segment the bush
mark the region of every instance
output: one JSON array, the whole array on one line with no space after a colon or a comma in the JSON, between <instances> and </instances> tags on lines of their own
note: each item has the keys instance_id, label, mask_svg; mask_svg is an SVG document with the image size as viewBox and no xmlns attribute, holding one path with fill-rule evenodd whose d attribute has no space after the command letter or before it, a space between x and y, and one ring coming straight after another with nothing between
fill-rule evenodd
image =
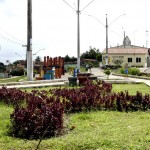
<instances>
[{"instance_id":1,"label":"bush","mask_svg":"<svg viewBox=\"0 0 150 150\"><path fill-rule=\"evenodd\" d=\"M125 69L124 68L120 68L120 72L121 74L125 74Z\"/></svg>"},{"instance_id":2,"label":"bush","mask_svg":"<svg viewBox=\"0 0 150 150\"><path fill-rule=\"evenodd\" d=\"M6 87L2 87L1 89L0 87L0 101L8 105L18 106L22 104L24 101L26 97L26 95L27 93L15 88L13 88L7 89Z\"/></svg>"},{"instance_id":3,"label":"bush","mask_svg":"<svg viewBox=\"0 0 150 150\"><path fill-rule=\"evenodd\" d=\"M71 66L67 66L67 71L75 71L73 70L77 67Z\"/></svg>"},{"instance_id":4,"label":"bush","mask_svg":"<svg viewBox=\"0 0 150 150\"><path fill-rule=\"evenodd\" d=\"M139 75L140 74L140 70L139 69L134 67L135 68L129 68L128 70L128 74L135 75ZM121 74L125 74L125 68L120 68L120 72Z\"/></svg>"},{"instance_id":5,"label":"bush","mask_svg":"<svg viewBox=\"0 0 150 150\"><path fill-rule=\"evenodd\" d=\"M43 137L44 134L44 138L46 137L50 137L60 133L63 127L63 115L64 109L62 103L61 103L59 98L55 99L54 97L49 97L48 99L46 96L44 101L40 96L35 96L35 94L34 93L27 95L27 98L26 103L27 101L26 107L21 107L17 106L14 111L10 116L11 122L12 123L11 130L11 135L12 133L15 137L19 137L29 139L37 139Z\"/></svg>"},{"instance_id":6,"label":"bush","mask_svg":"<svg viewBox=\"0 0 150 150\"><path fill-rule=\"evenodd\" d=\"M129 74L134 75L139 75L140 74L140 70L139 69L134 67L135 68L129 68Z\"/></svg>"},{"instance_id":7,"label":"bush","mask_svg":"<svg viewBox=\"0 0 150 150\"><path fill-rule=\"evenodd\" d=\"M13 76L20 76L24 75L24 69L20 67L16 67L18 68L15 68L9 73Z\"/></svg>"},{"instance_id":8,"label":"bush","mask_svg":"<svg viewBox=\"0 0 150 150\"><path fill-rule=\"evenodd\" d=\"M107 69L103 72L108 76L112 73L111 72L110 69Z\"/></svg>"}]
</instances>

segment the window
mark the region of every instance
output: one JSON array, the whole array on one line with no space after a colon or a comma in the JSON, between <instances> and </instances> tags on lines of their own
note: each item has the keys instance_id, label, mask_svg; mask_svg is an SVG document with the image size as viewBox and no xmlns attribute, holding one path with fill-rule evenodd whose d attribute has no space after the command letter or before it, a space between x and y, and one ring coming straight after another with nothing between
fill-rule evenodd
<instances>
[{"instance_id":1,"label":"window","mask_svg":"<svg viewBox=\"0 0 150 150\"><path fill-rule=\"evenodd\" d=\"M128 62L132 62L132 58L128 58Z\"/></svg>"},{"instance_id":2,"label":"window","mask_svg":"<svg viewBox=\"0 0 150 150\"><path fill-rule=\"evenodd\" d=\"M141 62L141 58L136 57L138 58L136 58L136 63L140 63Z\"/></svg>"}]
</instances>

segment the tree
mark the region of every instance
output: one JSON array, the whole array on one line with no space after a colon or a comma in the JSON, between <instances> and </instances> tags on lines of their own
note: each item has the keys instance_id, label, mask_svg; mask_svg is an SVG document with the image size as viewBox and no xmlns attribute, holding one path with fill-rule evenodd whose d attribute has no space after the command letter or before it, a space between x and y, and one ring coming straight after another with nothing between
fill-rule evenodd
<instances>
[{"instance_id":1,"label":"tree","mask_svg":"<svg viewBox=\"0 0 150 150\"><path fill-rule=\"evenodd\" d=\"M96 57L96 61L97 60L100 62L102 62L102 54L100 53L98 53Z\"/></svg>"},{"instance_id":2,"label":"tree","mask_svg":"<svg viewBox=\"0 0 150 150\"><path fill-rule=\"evenodd\" d=\"M6 69L6 65L5 67L4 63L0 62L0 72L4 72Z\"/></svg>"},{"instance_id":3,"label":"tree","mask_svg":"<svg viewBox=\"0 0 150 150\"><path fill-rule=\"evenodd\" d=\"M70 58L67 54L64 58L65 63L66 62L70 62Z\"/></svg>"},{"instance_id":4,"label":"tree","mask_svg":"<svg viewBox=\"0 0 150 150\"><path fill-rule=\"evenodd\" d=\"M42 62L42 60L38 55L35 59L35 63L38 64Z\"/></svg>"},{"instance_id":5,"label":"tree","mask_svg":"<svg viewBox=\"0 0 150 150\"><path fill-rule=\"evenodd\" d=\"M72 62L78 61L77 60L77 58L73 56L70 58L71 63Z\"/></svg>"},{"instance_id":6,"label":"tree","mask_svg":"<svg viewBox=\"0 0 150 150\"><path fill-rule=\"evenodd\" d=\"M99 61L102 61L102 55L99 51L99 49L93 48L90 46L89 51L87 51L81 55L81 58L88 59L95 59Z\"/></svg>"},{"instance_id":7,"label":"tree","mask_svg":"<svg viewBox=\"0 0 150 150\"><path fill-rule=\"evenodd\" d=\"M18 64L20 64L20 60L17 60L12 63L16 66Z\"/></svg>"}]
</instances>

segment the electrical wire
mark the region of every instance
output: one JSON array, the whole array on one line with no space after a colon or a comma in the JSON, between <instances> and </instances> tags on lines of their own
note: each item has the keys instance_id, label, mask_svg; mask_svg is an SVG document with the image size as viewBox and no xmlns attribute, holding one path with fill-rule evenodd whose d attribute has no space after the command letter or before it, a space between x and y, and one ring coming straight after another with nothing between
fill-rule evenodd
<instances>
[{"instance_id":1,"label":"electrical wire","mask_svg":"<svg viewBox=\"0 0 150 150\"><path fill-rule=\"evenodd\" d=\"M1 38L9 42L20 45L26 45L23 43L26 43L20 40L14 36L12 35L0 28L1 31L7 35L13 39L11 39L1 34L0 35Z\"/></svg>"}]
</instances>

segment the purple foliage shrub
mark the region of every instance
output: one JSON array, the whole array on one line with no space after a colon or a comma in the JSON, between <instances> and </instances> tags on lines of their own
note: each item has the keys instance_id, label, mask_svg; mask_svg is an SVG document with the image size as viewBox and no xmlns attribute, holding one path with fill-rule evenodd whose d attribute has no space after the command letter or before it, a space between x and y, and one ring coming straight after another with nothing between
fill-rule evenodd
<instances>
[{"instance_id":1,"label":"purple foliage shrub","mask_svg":"<svg viewBox=\"0 0 150 150\"><path fill-rule=\"evenodd\" d=\"M26 92L24 92L20 90L15 88L11 88L9 89L5 87L1 87L3 88L0 88L0 101L6 104L15 106L19 105L25 100L26 96Z\"/></svg>"},{"instance_id":2,"label":"purple foliage shrub","mask_svg":"<svg viewBox=\"0 0 150 150\"><path fill-rule=\"evenodd\" d=\"M14 111L10 116L11 121L12 125L12 135L13 133L16 137L20 137L28 139L36 139L42 137L44 134L44 137L50 137L60 133L63 128L63 119L64 109L62 104L59 98L55 99L54 97L50 97L45 100L44 100L39 96L35 96L35 94L33 93L29 93L31 94L27 95L27 104L25 108L21 107L16 107Z\"/></svg>"}]
</instances>

